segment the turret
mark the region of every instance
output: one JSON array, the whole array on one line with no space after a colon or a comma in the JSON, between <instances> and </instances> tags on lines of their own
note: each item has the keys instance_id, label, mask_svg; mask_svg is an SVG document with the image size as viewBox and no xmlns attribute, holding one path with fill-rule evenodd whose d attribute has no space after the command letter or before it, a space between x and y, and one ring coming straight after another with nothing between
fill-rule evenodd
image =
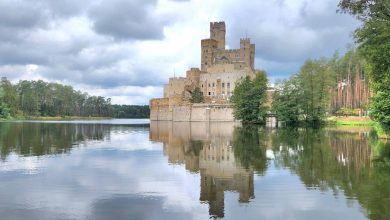
<instances>
[{"instance_id":1,"label":"turret","mask_svg":"<svg viewBox=\"0 0 390 220\"><path fill-rule=\"evenodd\" d=\"M217 47L217 41L213 39L205 39L201 41L201 69L202 71L206 71L207 67L211 66L213 64L214 60L214 51Z\"/></svg>"},{"instance_id":2,"label":"turret","mask_svg":"<svg viewBox=\"0 0 390 220\"><path fill-rule=\"evenodd\" d=\"M243 61L251 68L254 70L254 66L255 48L255 44L251 44L250 39L248 38L241 38L240 41L240 56Z\"/></svg>"},{"instance_id":3,"label":"turret","mask_svg":"<svg viewBox=\"0 0 390 220\"><path fill-rule=\"evenodd\" d=\"M215 40L218 42L217 47L219 49L225 49L225 41L226 29L225 22L210 22L210 38Z\"/></svg>"}]
</instances>

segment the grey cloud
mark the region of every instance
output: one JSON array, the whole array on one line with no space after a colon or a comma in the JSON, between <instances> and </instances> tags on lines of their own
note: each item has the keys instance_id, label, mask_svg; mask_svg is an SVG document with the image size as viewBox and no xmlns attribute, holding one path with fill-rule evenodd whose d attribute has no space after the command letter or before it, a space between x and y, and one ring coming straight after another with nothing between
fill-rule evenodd
<instances>
[{"instance_id":1,"label":"grey cloud","mask_svg":"<svg viewBox=\"0 0 390 220\"><path fill-rule=\"evenodd\" d=\"M44 18L44 12L40 9L38 4L28 2L20 1L9 1L5 0L0 2L0 26L4 28L5 27L12 29L25 28L25 29L32 28L45 23Z\"/></svg>"},{"instance_id":2,"label":"grey cloud","mask_svg":"<svg viewBox=\"0 0 390 220\"><path fill-rule=\"evenodd\" d=\"M48 56L37 48L30 48L32 49L24 48L20 48L21 44L0 44L0 54L1 58L0 61L0 65L5 65L26 64L47 64L48 62Z\"/></svg>"},{"instance_id":3,"label":"grey cloud","mask_svg":"<svg viewBox=\"0 0 390 220\"><path fill-rule=\"evenodd\" d=\"M43 6L44 5L51 11L54 17L68 17L77 15L81 14L86 11L91 2L86 0L82 1L78 0L49 0L40 0Z\"/></svg>"},{"instance_id":4,"label":"grey cloud","mask_svg":"<svg viewBox=\"0 0 390 220\"><path fill-rule=\"evenodd\" d=\"M163 38L163 29L164 23L160 18L154 17L152 9L155 7L156 1L154 0L138 1L132 0L128 1L124 0L116 0L112 1L104 0L100 4L94 7L90 10L89 15L93 22L93 28L97 33L113 37L113 38L122 40L129 39L159 39Z\"/></svg>"},{"instance_id":5,"label":"grey cloud","mask_svg":"<svg viewBox=\"0 0 390 220\"><path fill-rule=\"evenodd\" d=\"M316 58L322 56L331 56L336 50L345 48L346 44L351 43L350 33L357 27L358 23L354 18L336 13L337 5L337 1L329 0L322 1L297 1L293 2L279 1L265 3L261 1L238 5L227 6L223 11L223 16L227 22L228 43L234 47L239 46L238 38L247 36L251 37L256 46L256 58L266 60L270 63L278 63L282 66L288 63L298 63L303 64L304 60L310 58ZM279 67L268 70L271 74L278 75L289 75L298 71L298 67L287 70ZM258 14L258 11L266 6L268 11ZM254 16L249 19L247 14L256 14L259 16ZM256 67L264 69L263 65ZM273 71L283 71L282 73Z\"/></svg>"},{"instance_id":6,"label":"grey cloud","mask_svg":"<svg viewBox=\"0 0 390 220\"><path fill-rule=\"evenodd\" d=\"M147 219L192 219L192 214L180 210L176 210L173 212L164 208L164 198L155 196L151 197L139 196L135 196L131 195L129 196L119 196L96 201L93 205L92 210L92 214L87 218L96 220L105 219L140 219L138 220Z\"/></svg>"}]
</instances>

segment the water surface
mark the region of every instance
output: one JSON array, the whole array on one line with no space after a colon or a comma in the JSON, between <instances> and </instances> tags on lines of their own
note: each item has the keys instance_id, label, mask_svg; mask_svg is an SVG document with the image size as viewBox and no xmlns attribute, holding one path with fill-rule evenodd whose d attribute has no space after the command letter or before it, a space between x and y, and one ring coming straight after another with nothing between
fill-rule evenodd
<instances>
[{"instance_id":1,"label":"water surface","mask_svg":"<svg viewBox=\"0 0 390 220\"><path fill-rule=\"evenodd\" d=\"M161 122L149 124L147 120L115 120L111 121L33 122L0 122L0 219L205 219L214 218L237 219L390 219L390 146L377 140L368 129L324 129L320 130L298 129L268 130L254 127L243 128L233 123L175 123Z\"/></svg>"}]
</instances>

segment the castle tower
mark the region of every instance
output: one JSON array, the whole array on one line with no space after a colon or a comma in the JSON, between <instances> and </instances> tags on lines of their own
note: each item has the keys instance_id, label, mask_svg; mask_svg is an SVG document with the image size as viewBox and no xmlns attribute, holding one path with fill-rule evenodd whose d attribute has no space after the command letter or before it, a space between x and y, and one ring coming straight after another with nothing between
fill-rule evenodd
<instances>
[{"instance_id":1,"label":"castle tower","mask_svg":"<svg viewBox=\"0 0 390 220\"><path fill-rule=\"evenodd\" d=\"M213 64L214 60L214 51L217 47L218 42L216 40L212 39L205 39L201 41L201 69L202 71L206 71L207 67L211 66Z\"/></svg>"},{"instance_id":2,"label":"castle tower","mask_svg":"<svg viewBox=\"0 0 390 220\"><path fill-rule=\"evenodd\" d=\"M240 41L240 56L243 61L250 67L254 70L254 66L255 48L255 44L251 44L250 39L248 38L241 38Z\"/></svg>"},{"instance_id":3,"label":"castle tower","mask_svg":"<svg viewBox=\"0 0 390 220\"><path fill-rule=\"evenodd\" d=\"M210 38L216 40L218 43L217 48L220 49L225 49L225 39L226 29L225 22L210 22Z\"/></svg>"}]
</instances>

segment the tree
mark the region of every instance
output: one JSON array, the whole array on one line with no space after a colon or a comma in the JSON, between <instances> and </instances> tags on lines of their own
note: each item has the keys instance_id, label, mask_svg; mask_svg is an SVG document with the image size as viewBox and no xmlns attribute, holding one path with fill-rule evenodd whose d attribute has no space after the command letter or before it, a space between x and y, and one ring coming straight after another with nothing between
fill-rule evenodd
<instances>
[{"instance_id":1,"label":"tree","mask_svg":"<svg viewBox=\"0 0 390 220\"><path fill-rule=\"evenodd\" d=\"M199 87L196 87L192 93L191 96L192 94L191 101L193 103L202 103L204 100L203 93Z\"/></svg>"},{"instance_id":2,"label":"tree","mask_svg":"<svg viewBox=\"0 0 390 220\"><path fill-rule=\"evenodd\" d=\"M48 83L41 80L33 81L21 80L16 85L12 85L6 78L2 78L0 85L1 95L0 99L1 109L4 109L4 115L16 116L17 114L22 113L26 116L106 116L104 117L111 116L112 112L111 105L111 99L102 97L91 96L86 93L82 93L73 89L73 87L56 83Z\"/></svg>"},{"instance_id":3,"label":"tree","mask_svg":"<svg viewBox=\"0 0 390 220\"><path fill-rule=\"evenodd\" d=\"M371 103L371 112L370 116L375 120L385 124L390 125L390 109L388 108L390 101L390 96L385 94L390 94L390 9L390 1L386 0L343 0L339 2L340 11L344 13L349 13L354 16L362 22L362 26L355 31L354 36L359 46L359 50L366 58L370 65L370 76L371 87L375 93Z\"/></svg>"},{"instance_id":4,"label":"tree","mask_svg":"<svg viewBox=\"0 0 390 220\"><path fill-rule=\"evenodd\" d=\"M277 86L277 90L273 96L273 111L276 113L279 120L284 121L288 124L296 124L302 121L311 125L318 125L323 121L330 108L330 96L331 90L335 83L333 65L333 60L329 61L323 58L318 60L307 60L301 68L298 74L294 75L288 80L284 81Z\"/></svg>"},{"instance_id":5,"label":"tree","mask_svg":"<svg viewBox=\"0 0 390 220\"><path fill-rule=\"evenodd\" d=\"M333 77L327 66L328 62L326 59L323 58L318 60L307 60L302 67L297 77L299 81L302 92L303 100L302 98L304 116L306 122L313 124L317 124L321 122L326 115L326 113L329 109L330 103L330 93L332 86L332 81Z\"/></svg>"},{"instance_id":6,"label":"tree","mask_svg":"<svg viewBox=\"0 0 390 220\"><path fill-rule=\"evenodd\" d=\"M279 121L284 121L286 124L291 125L298 124L302 110L302 106L301 106L303 98L303 94L300 88L297 76L295 75L290 78L290 80L285 80L276 85L276 90L273 95L272 102L272 111L276 113Z\"/></svg>"},{"instance_id":7,"label":"tree","mask_svg":"<svg viewBox=\"0 0 390 220\"><path fill-rule=\"evenodd\" d=\"M233 92L231 99L233 106L233 114L236 119L241 120L245 123L264 123L267 110L265 106L267 99L266 88L267 90L267 81L266 72L262 71L257 71L255 78L252 81L249 76L245 77L242 81L238 82Z\"/></svg>"}]
</instances>

